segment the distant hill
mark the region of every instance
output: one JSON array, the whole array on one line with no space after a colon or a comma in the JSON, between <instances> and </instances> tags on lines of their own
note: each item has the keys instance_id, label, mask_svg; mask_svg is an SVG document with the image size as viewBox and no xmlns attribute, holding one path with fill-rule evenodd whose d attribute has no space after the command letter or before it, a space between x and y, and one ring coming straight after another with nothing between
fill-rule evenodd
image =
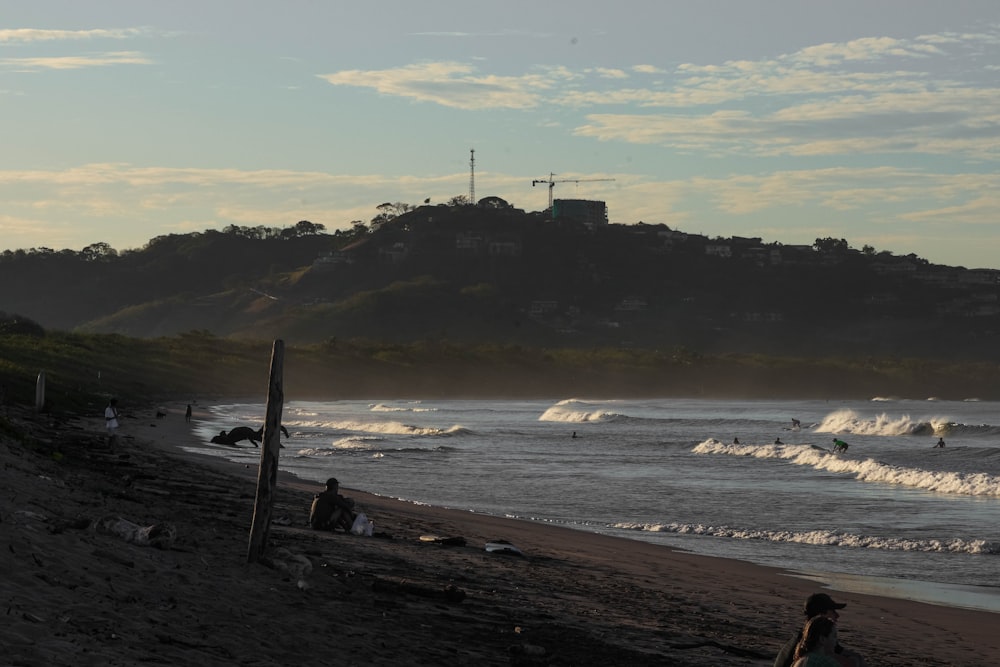
<instances>
[{"instance_id":1,"label":"distant hill","mask_svg":"<svg viewBox=\"0 0 1000 667\"><path fill-rule=\"evenodd\" d=\"M921 258L849 247L842 239L818 239L813 246L790 246L748 238L711 239L658 225L612 225L519 211L494 198L477 206L424 206L331 234L305 220L288 229L240 228L158 237L140 249L120 253L100 242L78 252L41 249L7 251L0 255L0 309L8 320L26 319L44 328L145 338L192 332L251 339L281 338L293 345L358 338L403 343L425 341L569 348L612 347L814 357L836 356L1000 360L1000 272L932 265Z\"/></svg>"}]
</instances>

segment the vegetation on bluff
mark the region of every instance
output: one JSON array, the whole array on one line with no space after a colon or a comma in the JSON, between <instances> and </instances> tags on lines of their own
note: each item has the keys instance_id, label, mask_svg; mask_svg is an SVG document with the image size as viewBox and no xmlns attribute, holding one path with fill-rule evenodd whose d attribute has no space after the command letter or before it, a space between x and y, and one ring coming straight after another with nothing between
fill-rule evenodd
<instances>
[{"instance_id":1,"label":"vegetation on bluff","mask_svg":"<svg viewBox=\"0 0 1000 667\"><path fill-rule=\"evenodd\" d=\"M464 396L625 396L856 397L895 395L916 398L994 398L1000 390L1000 272L936 266L914 256L899 257L867 247L855 252L843 239L819 239L811 246L786 246L757 239L711 239L658 225L593 225L516 210L502 202L473 206L458 201L438 206L382 205L372 222L326 235L323 226L304 221L285 229L231 227L224 230L158 237L139 250L121 252L98 242L77 253L43 248L0 252L0 306L12 314L0 314L0 380L19 401L31 396L38 371L47 372L50 402L57 406L105 396L264 396L271 340L286 341L285 382L289 398Z\"/></svg>"},{"instance_id":2,"label":"vegetation on bluff","mask_svg":"<svg viewBox=\"0 0 1000 667\"><path fill-rule=\"evenodd\" d=\"M617 397L856 398L879 396L956 399L1000 399L1000 368L987 362L949 363L910 359L798 359L735 354L704 355L682 348L666 351L605 348L577 349L526 348L514 345L465 345L429 341L407 344L331 340L318 344L285 347L284 382L285 400L369 398ZM49 411L98 411L112 394L131 404L148 404L164 399L209 400L224 397L265 401L272 341L220 339L204 331L147 340L114 335L53 332L41 335L0 334L0 379L7 400L32 404L37 374L45 371Z\"/></svg>"}]
</instances>

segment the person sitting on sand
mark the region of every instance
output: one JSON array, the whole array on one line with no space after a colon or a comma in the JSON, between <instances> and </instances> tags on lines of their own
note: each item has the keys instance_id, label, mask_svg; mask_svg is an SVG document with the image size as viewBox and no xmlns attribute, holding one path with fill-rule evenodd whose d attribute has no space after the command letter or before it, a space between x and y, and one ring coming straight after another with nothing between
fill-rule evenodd
<instances>
[{"instance_id":1,"label":"person sitting on sand","mask_svg":"<svg viewBox=\"0 0 1000 667\"><path fill-rule=\"evenodd\" d=\"M837 644L838 634L836 624L833 620L825 616L815 616L807 622L802 634L802 638L798 643L795 650L793 667L839 667L839 663L836 659L834 649Z\"/></svg>"},{"instance_id":2,"label":"person sitting on sand","mask_svg":"<svg viewBox=\"0 0 1000 667\"><path fill-rule=\"evenodd\" d=\"M803 608L807 622L815 618L828 618L835 626L839 618L838 610L846 607L846 603L837 603L826 593L816 593L808 597ZM834 665L845 667L866 667L866 663L863 657L855 651L846 648L839 644L839 640L834 642L833 653ZM795 653L797 647L804 636L805 628L798 631L783 647L773 663L773 667L791 667L796 659ZM814 663L805 663L811 667Z\"/></svg>"},{"instance_id":3,"label":"person sitting on sand","mask_svg":"<svg viewBox=\"0 0 1000 667\"><path fill-rule=\"evenodd\" d=\"M334 531L338 526L346 532L350 531L355 518L353 499L347 498L339 494L339 481L335 478L329 478L326 483L326 490L316 495L313 500L310 511L309 523L312 528L318 530L327 530Z\"/></svg>"}]
</instances>

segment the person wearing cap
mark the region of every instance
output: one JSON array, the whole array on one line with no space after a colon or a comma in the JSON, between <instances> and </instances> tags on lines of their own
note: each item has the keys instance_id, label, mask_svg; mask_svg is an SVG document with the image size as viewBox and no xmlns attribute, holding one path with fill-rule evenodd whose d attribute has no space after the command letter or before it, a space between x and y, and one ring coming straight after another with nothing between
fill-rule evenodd
<instances>
[{"instance_id":1,"label":"person wearing cap","mask_svg":"<svg viewBox=\"0 0 1000 667\"><path fill-rule=\"evenodd\" d=\"M314 496L310 511L309 523L312 528L318 530L334 530L338 527L343 528L345 532L349 532L355 519L354 508L354 501L339 494L339 481L335 478L329 478L326 483L326 490Z\"/></svg>"},{"instance_id":2,"label":"person wearing cap","mask_svg":"<svg viewBox=\"0 0 1000 667\"><path fill-rule=\"evenodd\" d=\"M845 608L847 603L836 603L827 593L815 593L807 598L804 607L806 622L816 617L821 616L828 618L836 624L839 617L838 610ZM804 629L800 629L793 638L785 644L775 659L774 667L791 667L794 661L796 647L802 639ZM843 647L839 642L835 645L833 658L843 667L866 667L866 663L861 655L854 651Z\"/></svg>"},{"instance_id":3,"label":"person wearing cap","mask_svg":"<svg viewBox=\"0 0 1000 667\"><path fill-rule=\"evenodd\" d=\"M795 650L795 661L792 667L840 667L840 664L836 658L835 649L838 639L837 627L835 621L825 616L820 615L812 618L807 622L803 630L802 637Z\"/></svg>"}]
</instances>

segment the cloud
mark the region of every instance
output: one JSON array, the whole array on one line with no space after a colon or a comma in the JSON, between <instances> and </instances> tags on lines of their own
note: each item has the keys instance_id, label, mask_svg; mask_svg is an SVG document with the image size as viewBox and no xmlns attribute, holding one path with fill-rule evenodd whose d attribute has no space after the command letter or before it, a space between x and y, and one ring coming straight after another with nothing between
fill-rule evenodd
<instances>
[{"instance_id":1,"label":"cloud","mask_svg":"<svg viewBox=\"0 0 1000 667\"><path fill-rule=\"evenodd\" d=\"M453 62L434 62L384 70L350 70L317 76L333 85L371 88L382 94L414 99L421 102L432 102L443 106L470 110L499 108L524 109L538 106L542 100L542 93L563 77L558 69L523 75L519 77L477 74L472 66Z\"/></svg>"},{"instance_id":2,"label":"cloud","mask_svg":"<svg viewBox=\"0 0 1000 667\"><path fill-rule=\"evenodd\" d=\"M18 29L0 29L0 43L8 44L97 39L130 39L149 32L142 28L106 29L76 30L77 31L25 28Z\"/></svg>"},{"instance_id":3,"label":"cloud","mask_svg":"<svg viewBox=\"0 0 1000 667\"><path fill-rule=\"evenodd\" d=\"M830 67L852 62L869 62L891 58L921 58L943 53L935 45L929 42L924 43L886 37L870 37L857 39L841 43L828 43L805 48L788 57L787 60L819 67Z\"/></svg>"},{"instance_id":4,"label":"cloud","mask_svg":"<svg viewBox=\"0 0 1000 667\"><path fill-rule=\"evenodd\" d=\"M150 59L138 52L132 51L121 51L86 55L9 58L0 59L0 66L21 71L35 71L45 69L66 70L117 65L140 65L153 64Z\"/></svg>"},{"instance_id":5,"label":"cloud","mask_svg":"<svg viewBox=\"0 0 1000 667\"><path fill-rule=\"evenodd\" d=\"M991 161L1000 156L1000 90L993 82L962 78L983 71L981 66L965 72L949 68L950 78L938 72L955 57L947 51L996 54L997 35L948 33L908 39L873 37L811 46L769 59L732 61L716 64L681 64L670 73L650 64L633 65L631 72L658 76L649 86L621 86L629 76L625 68L599 67L576 71L565 68L538 68L519 76L484 75L468 64L452 62L428 63L375 71L351 70L321 76L332 85L370 88L380 93L467 110L500 108L549 110L594 108L608 110L587 115L572 131L576 136L723 155L787 156L808 157L835 155L914 153L958 156L962 159Z\"/></svg>"},{"instance_id":6,"label":"cloud","mask_svg":"<svg viewBox=\"0 0 1000 667\"><path fill-rule=\"evenodd\" d=\"M624 70L617 68L595 68L594 72L602 78L613 79L624 79L628 78L628 74Z\"/></svg>"},{"instance_id":7,"label":"cloud","mask_svg":"<svg viewBox=\"0 0 1000 667\"><path fill-rule=\"evenodd\" d=\"M988 194L970 200L958 205L910 212L900 216L906 220L916 222L933 222L949 224L954 224L958 223L976 225L988 225L994 229L997 221L997 211L1000 211L1000 197Z\"/></svg>"}]
</instances>

